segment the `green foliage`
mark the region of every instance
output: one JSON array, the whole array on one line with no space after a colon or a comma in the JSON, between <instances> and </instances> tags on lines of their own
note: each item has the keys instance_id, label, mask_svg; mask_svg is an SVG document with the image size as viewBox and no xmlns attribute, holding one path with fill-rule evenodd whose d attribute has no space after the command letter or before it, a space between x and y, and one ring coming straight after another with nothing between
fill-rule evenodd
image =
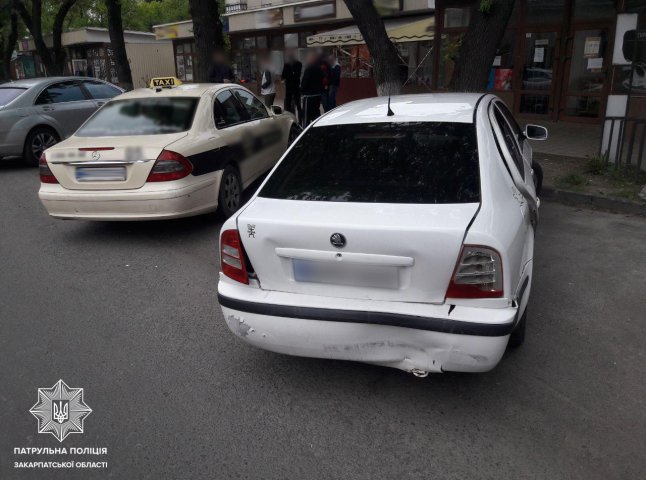
<instances>
[{"instance_id":1,"label":"green foliage","mask_svg":"<svg viewBox=\"0 0 646 480\"><path fill-rule=\"evenodd\" d=\"M190 19L188 0L122 0L122 17L125 30L152 31L153 25ZM107 11L104 0L78 0L66 18L65 25L65 30L76 29L91 26L107 28ZM51 32L54 18L60 2L56 0L43 0L43 32Z\"/></svg>"},{"instance_id":2,"label":"green foliage","mask_svg":"<svg viewBox=\"0 0 646 480\"><path fill-rule=\"evenodd\" d=\"M494 0L481 0L479 4L479 10L481 13L486 14L490 13L492 8L494 4Z\"/></svg>"},{"instance_id":3,"label":"green foliage","mask_svg":"<svg viewBox=\"0 0 646 480\"><path fill-rule=\"evenodd\" d=\"M571 173L561 177L557 179L557 183L563 186L577 187L583 185L587 182L584 177L578 174Z\"/></svg>"},{"instance_id":4,"label":"green foliage","mask_svg":"<svg viewBox=\"0 0 646 480\"><path fill-rule=\"evenodd\" d=\"M606 154L593 156L588 158L587 167L587 171L595 175L600 175L606 172L609 164L609 158L607 152Z\"/></svg>"}]
</instances>

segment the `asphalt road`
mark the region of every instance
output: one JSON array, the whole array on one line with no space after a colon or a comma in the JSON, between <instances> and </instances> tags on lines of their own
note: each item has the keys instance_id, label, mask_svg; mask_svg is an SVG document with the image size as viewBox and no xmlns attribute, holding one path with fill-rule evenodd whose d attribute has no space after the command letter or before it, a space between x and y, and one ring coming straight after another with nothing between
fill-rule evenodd
<instances>
[{"instance_id":1,"label":"asphalt road","mask_svg":"<svg viewBox=\"0 0 646 480\"><path fill-rule=\"evenodd\" d=\"M376 479L380 478L505 479L634 479L646 477L646 219L584 210L544 202L537 241L536 264L526 344L508 355L492 373L475 375L447 374L420 379L396 370L360 364L289 357L256 350L239 342L227 329L216 300L218 223L213 216L157 223L89 223L49 219L37 199L37 171L6 162L0 163L0 479L114 478L119 479L311 478ZM70 435L61 445L53 436L38 434L36 421L28 411L37 400L37 387L50 387L60 378L71 387L84 387L85 401L94 410L85 422L85 434ZM108 447L107 457L79 456L84 460L109 461L105 470L16 470L14 461L54 461L60 457L14 454L14 447Z\"/></svg>"}]
</instances>

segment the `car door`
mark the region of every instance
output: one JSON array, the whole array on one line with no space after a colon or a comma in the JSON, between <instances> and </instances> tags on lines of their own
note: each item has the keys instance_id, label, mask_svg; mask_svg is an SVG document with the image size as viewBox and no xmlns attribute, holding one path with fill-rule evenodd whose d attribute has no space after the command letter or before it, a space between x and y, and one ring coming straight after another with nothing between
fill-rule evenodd
<instances>
[{"instance_id":1,"label":"car door","mask_svg":"<svg viewBox=\"0 0 646 480\"><path fill-rule=\"evenodd\" d=\"M253 168L255 176L259 176L272 168L280 157L283 151L285 146L282 141L282 132L278 123L273 116L269 115L267 109L263 103L249 91L238 88L234 90L237 97L248 112L252 122L253 127L252 134L254 138L254 163Z\"/></svg>"},{"instance_id":2,"label":"car door","mask_svg":"<svg viewBox=\"0 0 646 480\"><path fill-rule=\"evenodd\" d=\"M519 278L519 282L516 286L516 298L523 309L528 298L529 290L525 288L529 283L531 276L534 245L534 234L538 221L538 204L531 172L531 164L526 164L516 133L497 104L493 102L490 109L490 116L491 126L502 156L503 161L513 183L512 192L513 198L518 204L522 214L522 223L517 225L516 240L507 252L517 260L512 263L521 267L518 277L513 273L511 278Z\"/></svg>"},{"instance_id":3,"label":"car door","mask_svg":"<svg viewBox=\"0 0 646 480\"><path fill-rule=\"evenodd\" d=\"M215 127L218 132L217 138L218 142L217 149L218 158L224 162L231 162L238 165L241 181L244 189L252 180L255 168L252 149L253 141L249 127L251 121L247 111L236 97L231 89L227 89L217 92L213 104L213 111Z\"/></svg>"},{"instance_id":4,"label":"car door","mask_svg":"<svg viewBox=\"0 0 646 480\"><path fill-rule=\"evenodd\" d=\"M48 86L40 93L35 102L35 107L37 112L47 118L51 119L61 133L63 137L68 137L78 129L78 127L98 108L94 101L88 98L82 89L78 81L73 80L54 83Z\"/></svg>"},{"instance_id":5,"label":"car door","mask_svg":"<svg viewBox=\"0 0 646 480\"><path fill-rule=\"evenodd\" d=\"M97 108L101 107L103 105L109 100L124 92L115 86L99 80L92 80L88 79L81 81L81 84L95 104Z\"/></svg>"}]
</instances>

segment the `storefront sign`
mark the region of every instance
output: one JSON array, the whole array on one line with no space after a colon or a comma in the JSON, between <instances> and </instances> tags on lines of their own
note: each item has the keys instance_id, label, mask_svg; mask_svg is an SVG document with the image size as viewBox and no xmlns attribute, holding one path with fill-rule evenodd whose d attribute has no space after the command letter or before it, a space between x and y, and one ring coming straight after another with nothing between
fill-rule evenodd
<instances>
[{"instance_id":1,"label":"storefront sign","mask_svg":"<svg viewBox=\"0 0 646 480\"><path fill-rule=\"evenodd\" d=\"M294 7L294 22L301 22L318 20L326 18L334 18L336 15L336 6L335 2L326 2L321 4L309 5L299 5Z\"/></svg>"},{"instance_id":2,"label":"storefront sign","mask_svg":"<svg viewBox=\"0 0 646 480\"><path fill-rule=\"evenodd\" d=\"M255 13L255 23L257 29L262 29L275 28L281 26L283 23L283 14L282 9L278 8L277 9L261 10Z\"/></svg>"}]
</instances>

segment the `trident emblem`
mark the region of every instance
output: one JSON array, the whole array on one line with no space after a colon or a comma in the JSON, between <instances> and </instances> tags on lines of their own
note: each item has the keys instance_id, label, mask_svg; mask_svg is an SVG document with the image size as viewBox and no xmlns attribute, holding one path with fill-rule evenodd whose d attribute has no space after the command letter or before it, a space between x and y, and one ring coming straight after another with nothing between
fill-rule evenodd
<instances>
[{"instance_id":1,"label":"trident emblem","mask_svg":"<svg viewBox=\"0 0 646 480\"><path fill-rule=\"evenodd\" d=\"M53 412L53 419L57 421L60 425L69 419L69 401L65 400L52 400Z\"/></svg>"}]
</instances>

